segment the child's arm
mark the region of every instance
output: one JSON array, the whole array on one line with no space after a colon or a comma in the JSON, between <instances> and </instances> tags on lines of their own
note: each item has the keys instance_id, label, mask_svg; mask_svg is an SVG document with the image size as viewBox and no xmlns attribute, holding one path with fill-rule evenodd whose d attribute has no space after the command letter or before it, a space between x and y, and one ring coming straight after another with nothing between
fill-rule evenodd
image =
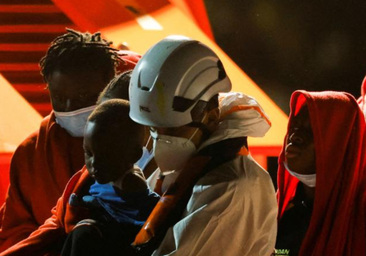
<instances>
[{"instance_id":1,"label":"child's arm","mask_svg":"<svg viewBox=\"0 0 366 256\"><path fill-rule=\"evenodd\" d=\"M141 170L139 169L134 169L133 172L130 173L126 175L126 176L123 180L122 187L124 192L132 192L145 191L147 188L147 184L144 176Z\"/></svg>"}]
</instances>

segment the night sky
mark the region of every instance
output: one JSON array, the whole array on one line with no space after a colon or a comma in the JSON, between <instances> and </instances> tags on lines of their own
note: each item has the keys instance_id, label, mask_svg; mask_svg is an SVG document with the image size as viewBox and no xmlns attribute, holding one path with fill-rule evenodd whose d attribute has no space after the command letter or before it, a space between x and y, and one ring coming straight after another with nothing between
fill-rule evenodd
<instances>
[{"instance_id":1,"label":"night sky","mask_svg":"<svg viewBox=\"0 0 366 256\"><path fill-rule=\"evenodd\" d=\"M314 91L329 90L347 91L357 98L360 94L360 86L366 71L366 1L362 0L329 1L261 0L205 0L206 6L216 41L221 47L288 115L289 109L289 100L293 90L302 89Z\"/></svg>"}]
</instances>

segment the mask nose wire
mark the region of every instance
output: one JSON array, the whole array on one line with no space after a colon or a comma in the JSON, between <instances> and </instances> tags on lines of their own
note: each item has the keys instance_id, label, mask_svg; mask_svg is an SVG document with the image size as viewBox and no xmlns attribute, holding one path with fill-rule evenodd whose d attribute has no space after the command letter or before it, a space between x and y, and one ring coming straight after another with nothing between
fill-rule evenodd
<instances>
[{"instance_id":1,"label":"mask nose wire","mask_svg":"<svg viewBox=\"0 0 366 256\"><path fill-rule=\"evenodd\" d=\"M192 127L196 127L195 131L193 133L188 140L189 141L191 141L194 136L195 136L199 129L200 130L204 133L208 130L206 126L207 125L202 124L202 121L205 119L208 114L206 113L203 117L201 121L201 122L193 123ZM161 138L160 137L156 130L150 130L150 135L152 139L157 141L167 143L165 144L170 144L173 143L169 140Z\"/></svg>"},{"instance_id":2,"label":"mask nose wire","mask_svg":"<svg viewBox=\"0 0 366 256\"><path fill-rule=\"evenodd\" d=\"M160 138L157 132L158 131L154 131L150 130L150 135L153 140L166 143L166 144L170 144L173 143L169 140Z\"/></svg>"}]
</instances>

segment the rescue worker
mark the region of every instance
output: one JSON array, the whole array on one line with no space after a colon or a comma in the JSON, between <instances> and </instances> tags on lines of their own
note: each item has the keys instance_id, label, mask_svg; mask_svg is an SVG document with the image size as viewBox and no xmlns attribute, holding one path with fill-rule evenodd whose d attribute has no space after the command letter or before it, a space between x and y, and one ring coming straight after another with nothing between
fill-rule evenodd
<instances>
[{"instance_id":1,"label":"rescue worker","mask_svg":"<svg viewBox=\"0 0 366 256\"><path fill-rule=\"evenodd\" d=\"M182 255L186 256L213 255L261 255L265 256L270 255L274 248L276 233L276 202L274 188L268 173L256 163L248 152L247 136L263 137L270 127L269 119L255 99L240 93L218 94L231 91L231 83L218 56L209 48L198 41L181 36L171 36L162 40L148 50L139 62L133 72L130 84L130 115L133 120L150 128L156 162L159 168L148 180L150 187L161 193L162 197L133 243L140 251L152 246L153 255Z\"/></svg>"}]
</instances>

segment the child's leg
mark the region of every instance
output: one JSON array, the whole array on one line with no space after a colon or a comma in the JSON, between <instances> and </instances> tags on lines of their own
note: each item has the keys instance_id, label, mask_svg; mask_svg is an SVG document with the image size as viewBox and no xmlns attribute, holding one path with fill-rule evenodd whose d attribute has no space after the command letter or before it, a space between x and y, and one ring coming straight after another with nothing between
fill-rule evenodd
<instances>
[{"instance_id":1,"label":"child's leg","mask_svg":"<svg viewBox=\"0 0 366 256\"><path fill-rule=\"evenodd\" d=\"M151 255L151 253L146 254L145 252L137 252L130 246L141 227L131 224L126 224L110 223L106 225L102 225L94 220L88 219L82 221L77 224L72 232L68 236L63 247L61 254L61 256L113 256L117 255L130 256L140 256Z\"/></svg>"},{"instance_id":2,"label":"child's leg","mask_svg":"<svg viewBox=\"0 0 366 256\"><path fill-rule=\"evenodd\" d=\"M105 247L105 243L100 229L97 224L94 220L84 220L80 222L75 226L74 230L69 234L62 249L61 256L99 256L104 255Z\"/></svg>"}]
</instances>

